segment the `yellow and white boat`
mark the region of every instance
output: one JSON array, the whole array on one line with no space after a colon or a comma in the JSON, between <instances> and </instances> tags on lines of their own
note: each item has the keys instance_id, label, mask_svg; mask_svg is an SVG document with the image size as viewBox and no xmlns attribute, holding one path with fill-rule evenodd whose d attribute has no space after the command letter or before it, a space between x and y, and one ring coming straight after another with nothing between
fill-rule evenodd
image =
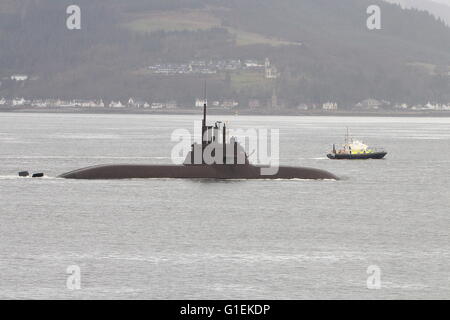
<instances>
[{"instance_id":1,"label":"yellow and white boat","mask_svg":"<svg viewBox=\"0 0 450 320\"><path fill-rule=\"evenodd\" d=\"M370 147L362 142L357 140L350 139L347 128L347 134L345 140L345 142L340 149L336 149L336 145L333 145L333 149L331 153L326 156L330 159L342 160L345 159L351 160L364 159L381 159L385 157L388 153L383 149Z\"/></svg>"}]
</instances>

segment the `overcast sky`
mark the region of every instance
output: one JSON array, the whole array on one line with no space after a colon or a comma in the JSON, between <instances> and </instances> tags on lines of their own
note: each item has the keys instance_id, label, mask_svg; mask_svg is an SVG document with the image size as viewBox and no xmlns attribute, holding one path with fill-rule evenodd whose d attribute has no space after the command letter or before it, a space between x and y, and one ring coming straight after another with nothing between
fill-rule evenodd
<instances>
[{"instance_id":1,"label":"overcast sky","mask_svg":"<svg viewBox=\"0 0 450 320\"><path fill-rule=\"evenodd\" d=\"M437 2L442 4L449 5L450 7L450 0L429 0L430 1ZM423 1L427 1L428 0L423 0Z\"/></svg>"}]
</instances>

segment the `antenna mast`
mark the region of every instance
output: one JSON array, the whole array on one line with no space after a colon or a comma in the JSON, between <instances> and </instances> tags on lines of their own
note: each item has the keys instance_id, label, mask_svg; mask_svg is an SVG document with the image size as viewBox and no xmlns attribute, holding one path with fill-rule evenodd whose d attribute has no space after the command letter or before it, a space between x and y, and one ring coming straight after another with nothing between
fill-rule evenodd
<instances>
[{"instance_id":1,"label":"antenna mast","mask_svg":"<svg viewBox=\"0 0 450 320\"><path fill-rule=\"evenodd\" d=\"M204 100L203 111L202 130L202 149L204 149L207 142L206 141L205 133L207 132L206 122L206 118L207 100L207 94L206 83L206 79L204 82Z\"/></svg>"},{"instance_id":2,"label":"antenna mast","mask_svg":"<svg viewBox=\"0 0 450 320\"><path fill-rule=\"evenodd\" d=\"M204 98L203 115L203 127L207 126L206 125L206 116L207 100L207 96L206 79L204 82Z\"/></svg>"}]
</instances>

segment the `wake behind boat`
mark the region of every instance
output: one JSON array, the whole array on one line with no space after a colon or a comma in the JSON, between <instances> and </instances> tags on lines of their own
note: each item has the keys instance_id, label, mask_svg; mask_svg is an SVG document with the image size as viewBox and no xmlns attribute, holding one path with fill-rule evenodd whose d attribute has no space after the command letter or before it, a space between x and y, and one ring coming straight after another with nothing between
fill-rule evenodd
<instances>
[{"instance_id":1,"label":"wake behind boat","mask_svg":"<svg viewBox=\"0 0 450 320\"><path fill-rule=\"evenodd\" d=\"M357 140L350 139L347 128L347 134L345 140L345 142L340 149L336 149L336 145L333 145L333 149L331 153L326 156L330 159L339 160L345 160L343 159L352 160L379 159L383 159L387 154L385 150L381 148L370 147L362 142Z\"/></svg>"}]
</instances>

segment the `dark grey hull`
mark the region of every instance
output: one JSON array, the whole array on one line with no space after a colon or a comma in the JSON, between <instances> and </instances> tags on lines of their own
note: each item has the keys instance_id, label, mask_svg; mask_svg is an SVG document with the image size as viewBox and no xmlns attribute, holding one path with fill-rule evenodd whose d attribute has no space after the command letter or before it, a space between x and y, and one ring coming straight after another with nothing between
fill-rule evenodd
<instances>
[{"instance_id":1,"label":"dark grey hull","mask_svg":"<svg viewBox=\"0 0 450 320\"><path fill-rule=\"evenodd\" d=\"M93 180L100 179L147 179L151 178L196 179L313 179L318 180L331 179L338 180L338 177L326 171L311 168L293 167L280 167L278 171L275 175L263 175L261 172L262 167L250 165L149 165L128 165L103 165L85 168L63 174L59 177L69 179L89 179Z\"/></svg>"},{"instance_id":2,"label":"dark grey hull","mask_svg":"<svg viewBox=\"0 0 450 320\"><path fill-rule=\"evenodd\" d=\"M376 153L358 154L337 154L331 153L333 154L329 154L326 156L330 159L343 160L357 160L376 159L380 159L384 158L387 154L386 152L374 152Z\"/></svg>"}]
</instances>

